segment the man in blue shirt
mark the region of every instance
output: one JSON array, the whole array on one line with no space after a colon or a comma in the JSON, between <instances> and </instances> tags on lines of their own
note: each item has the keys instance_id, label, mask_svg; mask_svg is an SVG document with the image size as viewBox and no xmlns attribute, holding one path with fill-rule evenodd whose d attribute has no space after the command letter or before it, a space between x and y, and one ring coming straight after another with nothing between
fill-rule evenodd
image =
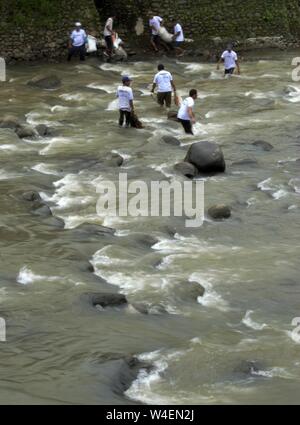
<instances>
[{"instance_id":1,"label":"man in blue shirt","mask_svg":"<svg viewBox=\"0 0 300 425\"><path fill-rule=\"evenodd\" d=\"M80 55L80 60L83 61L85 60L85 56L86 52L85 46L87 42L87 36L86 32L82 29L81 23L77 22L75 25L75 29L73 31L70 36L69 51L68 57L68 61L71 61L72 56L78 54Z\"/></svg>"}]
</instances>

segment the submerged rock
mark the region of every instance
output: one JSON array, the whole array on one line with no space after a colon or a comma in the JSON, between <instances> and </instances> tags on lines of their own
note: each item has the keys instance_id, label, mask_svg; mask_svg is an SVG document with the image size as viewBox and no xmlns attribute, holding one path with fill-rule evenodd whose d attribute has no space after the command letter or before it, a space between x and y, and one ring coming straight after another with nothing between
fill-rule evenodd
<instances>
[{"instance_id":1,"label":"submerged rock","mask_svg":"<svg viewBox=\"0 0 300 425\"><path fill-rule=\"evenodd\" d=\"M220 205L215 205L209 208L208 213L210 217L216 220L218 220L227 219L231 217L231 210L229 206L222 204L218 204Z\"/></svg>"},{"instance_id":2,"label":"submerged rock","mask_svg":"<svg viewBox=\"0 0 300 425\"><path fill-rule=\"evenodd\" d=\"M195 282L184 281L179 283L179 284L176 288L176 292L179 294L182 299L186 300L190 300L197 301L198 297L203 297L205 293L205 288L200 284L196 282Z\"/></svg>"},{"instance_id":3,"label":"submerged rock","mask_svg":"<svg viewBox=\"0 0 300 425\"><path fill-rule=\"evenodd\" d=\"M59 88L61 85L61 81L57 76L53 75L48 75L50 76L37 76L35 77L27 83L30 86L48 90L53 90Z\"/></svg>"},{"instance_id":4,"label":"submerged rock","mask_svg":"<svg viewBox=\"0 0 300 425\"><path fill-rule=\"evenodd\" d=\"M124 306L128 304L128 302L126 298L123 294L118 294L102 293L96 294L89 294L89 298L91 303L93 307L100 306L103 308L112 307Z\"/></svg>"},{"instance_id":5,"label":"submerged rock","mask_svg":"<svg viewBox=\"0 0 300 425\"><path fill-rule=\"evenodd\" d=\"M249 377L254 375L258 376L257 373L262 370L266 367L264 365L257 361L248 361L244 360L246 361L241 361L241 363L234 369L233 373L239 375L250 376Z\"/></svg>"},{"instance_id":6,"label":"submerged rock","mask_svg":"<svg viewBox=\"0 0 300 425\"><path fill-rule=\"evenodd\" d=\"M41 199L41 197L37 191L28 191L23 193L22 196L23 199L29 202L40 201Z\"/></svg>"},{"instance_id":7,"label":"submerged rock","mask_svg":"<svg viewBox=\"0 0 300 425\"><path fill-rule=\"evenodd\" d=\"M18 137L21 138L30 138L38 136L36 131L32 126L28 125L18 125L15 131Z\"/></svg>"},{"instance_id":8,"label":"submerged rock","mask_svg":"<svg viewBox=\"0 0 300 425\"><path fill-rule=\"evenodd\" d=\"M44 124L40 124L35 127L36 132L42 137L50 137L54 135L54 134L53 130Z\"/></svg>"},{"instance_id":9,"label":"submerged rock","mask_svg":"<svg viewBox=\"0 0 300 425\"><path fill-rule=\"evenodd\" d=\"M169 111L167 115L168 120L170 120L178 122L177 113L178 115L177 111Z\"/></svg>"},{"instance_id":10,"label":"submerged rock","mask_svg":"<svg viewBox=\"0 0 300 425\"><path fill-rule=\"evenodd\" d=\"M181 142L175 137L166 135L162 137L162 141L167 144L174 146L180 146L181 144Z\"/></svg>"},{"instance_id":11,"label":"submerged rock","mask_svg":"<svg viewBox=\"0 0 300 425\"><path fill-rule=\"evenodd\" d=\"M115 231L115 229L110 228L99 225L93 224L87 224L85 223L72 230L72 232L85 235L91 234L92 235L114 235Z\"/></svg>"},{"instance_id":12,"label":"submerged rock","mask_svg":"<svg viewBox=\"0 0 300 425\"><path fill-rule=\"evenodd\" d=\"M38 208L34 208L32 211L34 215L42 216L44 217L48 217L52 216L52 213L50 207L46 205L41 204Z\"/></svg>"},{"instance_id":13,"label":"submerged rock","mask_svg":"<svg viewBox=\"0 0 300 425\"><path fill-rule=\"evenodd\" d=\"M190 179L192 179L198 175L198 171L196 167L192 164L188 162L183 162L179 163L174 166L175 171L181 174Z\"/></svg>"},{"instance_id":14,"label":"submerged rock","mask_svg":"<svg viewBox=\"0 0 300 425\"><path fill-rule=\"evenodd\" d=\"M153 369L153 365L145 362L140 361L137 357L133 356L131 357L127 357L123 359L118 361L119 365L117 376L113 382L113 387L114 391L122 395L130 388L132 384L137 378L141 369L143 369L149 372Z\"/></svg>"},{"instance_id":15,"label":"submerged rock","mask_svg":"<svg viewBox=\"0 0 300 425\"><path fill-rule=\"evenodd\" d=\"M265 151L270 151L274 149L273 145L270 144L270 143L263 141L255 141L253 144L253 146L261 148Z\"/></svg>"},{"instance_id":16,"label":"submerged rock","mask_svg":"<svg viewBox=\"0 0 300 425\"><path fill-rule=\"evenodd\" d=\"M122 156L116 153L111 153L113 154L109 154L106 158L106 162L108 166L117 167L121 167L123 164L124 160Z\"/></svg>"},{"instance_id":17,"label":"submerged rock","mask_svg":"<svg viewBox=\"0 0 300 425\"><path fill-rule=\"evenodd\" d=\"M201 142L195 143L190 147L186 157L184 161L193 164L198 170L202 174L209 174L222 173L226 171L226 166L224 156L222 150L218 144L211 142L203 141L205 142Z\"/></svg>"},{"instance_id":18,"label":"submerged rock","mask_svg":"<svg viewBox=\"0 0 300 425\"><path fill-rule=\"evenodd\" d=\"M149 314L156 315L167 314L167 311L163 305L159 304L154 304L138 303L134 303L130 305L138 312L144 315L151 315Z\"/></svg>"},{"instance_id":19,"label":"submerged rock","mask_svg":"<svg viewBox=\"0 0 300 425\"><path fill-rule=\"evenodd\" d=\"M249 158L245 158L247 159L241 159L243 160L236 161L231 164L233 166L251 166L256 165L258 164L257 160Z\"/></svg>"},{"instance_id":20,"label":"submerged rock","mask_svg":"<svg viewBox=\"0 0 300 425\"><path fill-rule=\"evenodd\" d=\"M1 118L0 119L0 128L16 129L17 127L21 125L21 122L17 116L13 115L6 115Z\"/></svg>"}]
</instances>

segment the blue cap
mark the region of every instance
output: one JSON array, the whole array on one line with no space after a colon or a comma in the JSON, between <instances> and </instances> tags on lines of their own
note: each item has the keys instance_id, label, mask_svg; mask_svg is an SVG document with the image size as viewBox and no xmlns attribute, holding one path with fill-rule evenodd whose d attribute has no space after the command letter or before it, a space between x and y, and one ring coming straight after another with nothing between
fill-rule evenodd
<instances>
[{"instance_id":1,"label":"blue cap","mask_svg":"<svg viewBox=\"0 0 300 425\"><path fill-rule=\"evenodd\" d=\"M132 79L128 76L127 75L122 77L122 81L123 83L126 82L132 81Z\"/></svg>"}]
</instances>

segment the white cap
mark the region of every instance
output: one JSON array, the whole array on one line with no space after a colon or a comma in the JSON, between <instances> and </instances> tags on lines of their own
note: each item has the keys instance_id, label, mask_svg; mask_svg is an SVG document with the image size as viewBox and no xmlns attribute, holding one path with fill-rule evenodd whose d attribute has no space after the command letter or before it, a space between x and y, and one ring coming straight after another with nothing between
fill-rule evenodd
<instances>
[{"instance_id":1,"label":"white cap","mask_svg":"<svg viewBox=\"0 0 300 425\"><path fill-rule=\"evenodd\" d=\"M76 22L75 25L77 27L82 26L80 22Z\"/></svg>"}]
</instances>

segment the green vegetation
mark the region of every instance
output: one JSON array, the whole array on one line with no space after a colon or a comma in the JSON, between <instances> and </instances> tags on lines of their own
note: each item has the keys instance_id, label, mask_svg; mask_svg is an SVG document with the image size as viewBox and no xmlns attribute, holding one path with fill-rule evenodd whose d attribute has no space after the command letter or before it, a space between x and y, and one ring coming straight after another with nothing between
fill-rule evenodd
<instances>
[{"instance_id":1,"label":"green vegetation","mask_svg":"<svg viewBox=\"0 0 300 425\"><path fill-rule=\"evenodd\" d=\"M57 21L62 12L63 2L60 0L0 0L0 8L2 20L2 25L7 26L25 27L29 24L33 23L39 27L48 26Z\"/></svg>"}]
</instances>

